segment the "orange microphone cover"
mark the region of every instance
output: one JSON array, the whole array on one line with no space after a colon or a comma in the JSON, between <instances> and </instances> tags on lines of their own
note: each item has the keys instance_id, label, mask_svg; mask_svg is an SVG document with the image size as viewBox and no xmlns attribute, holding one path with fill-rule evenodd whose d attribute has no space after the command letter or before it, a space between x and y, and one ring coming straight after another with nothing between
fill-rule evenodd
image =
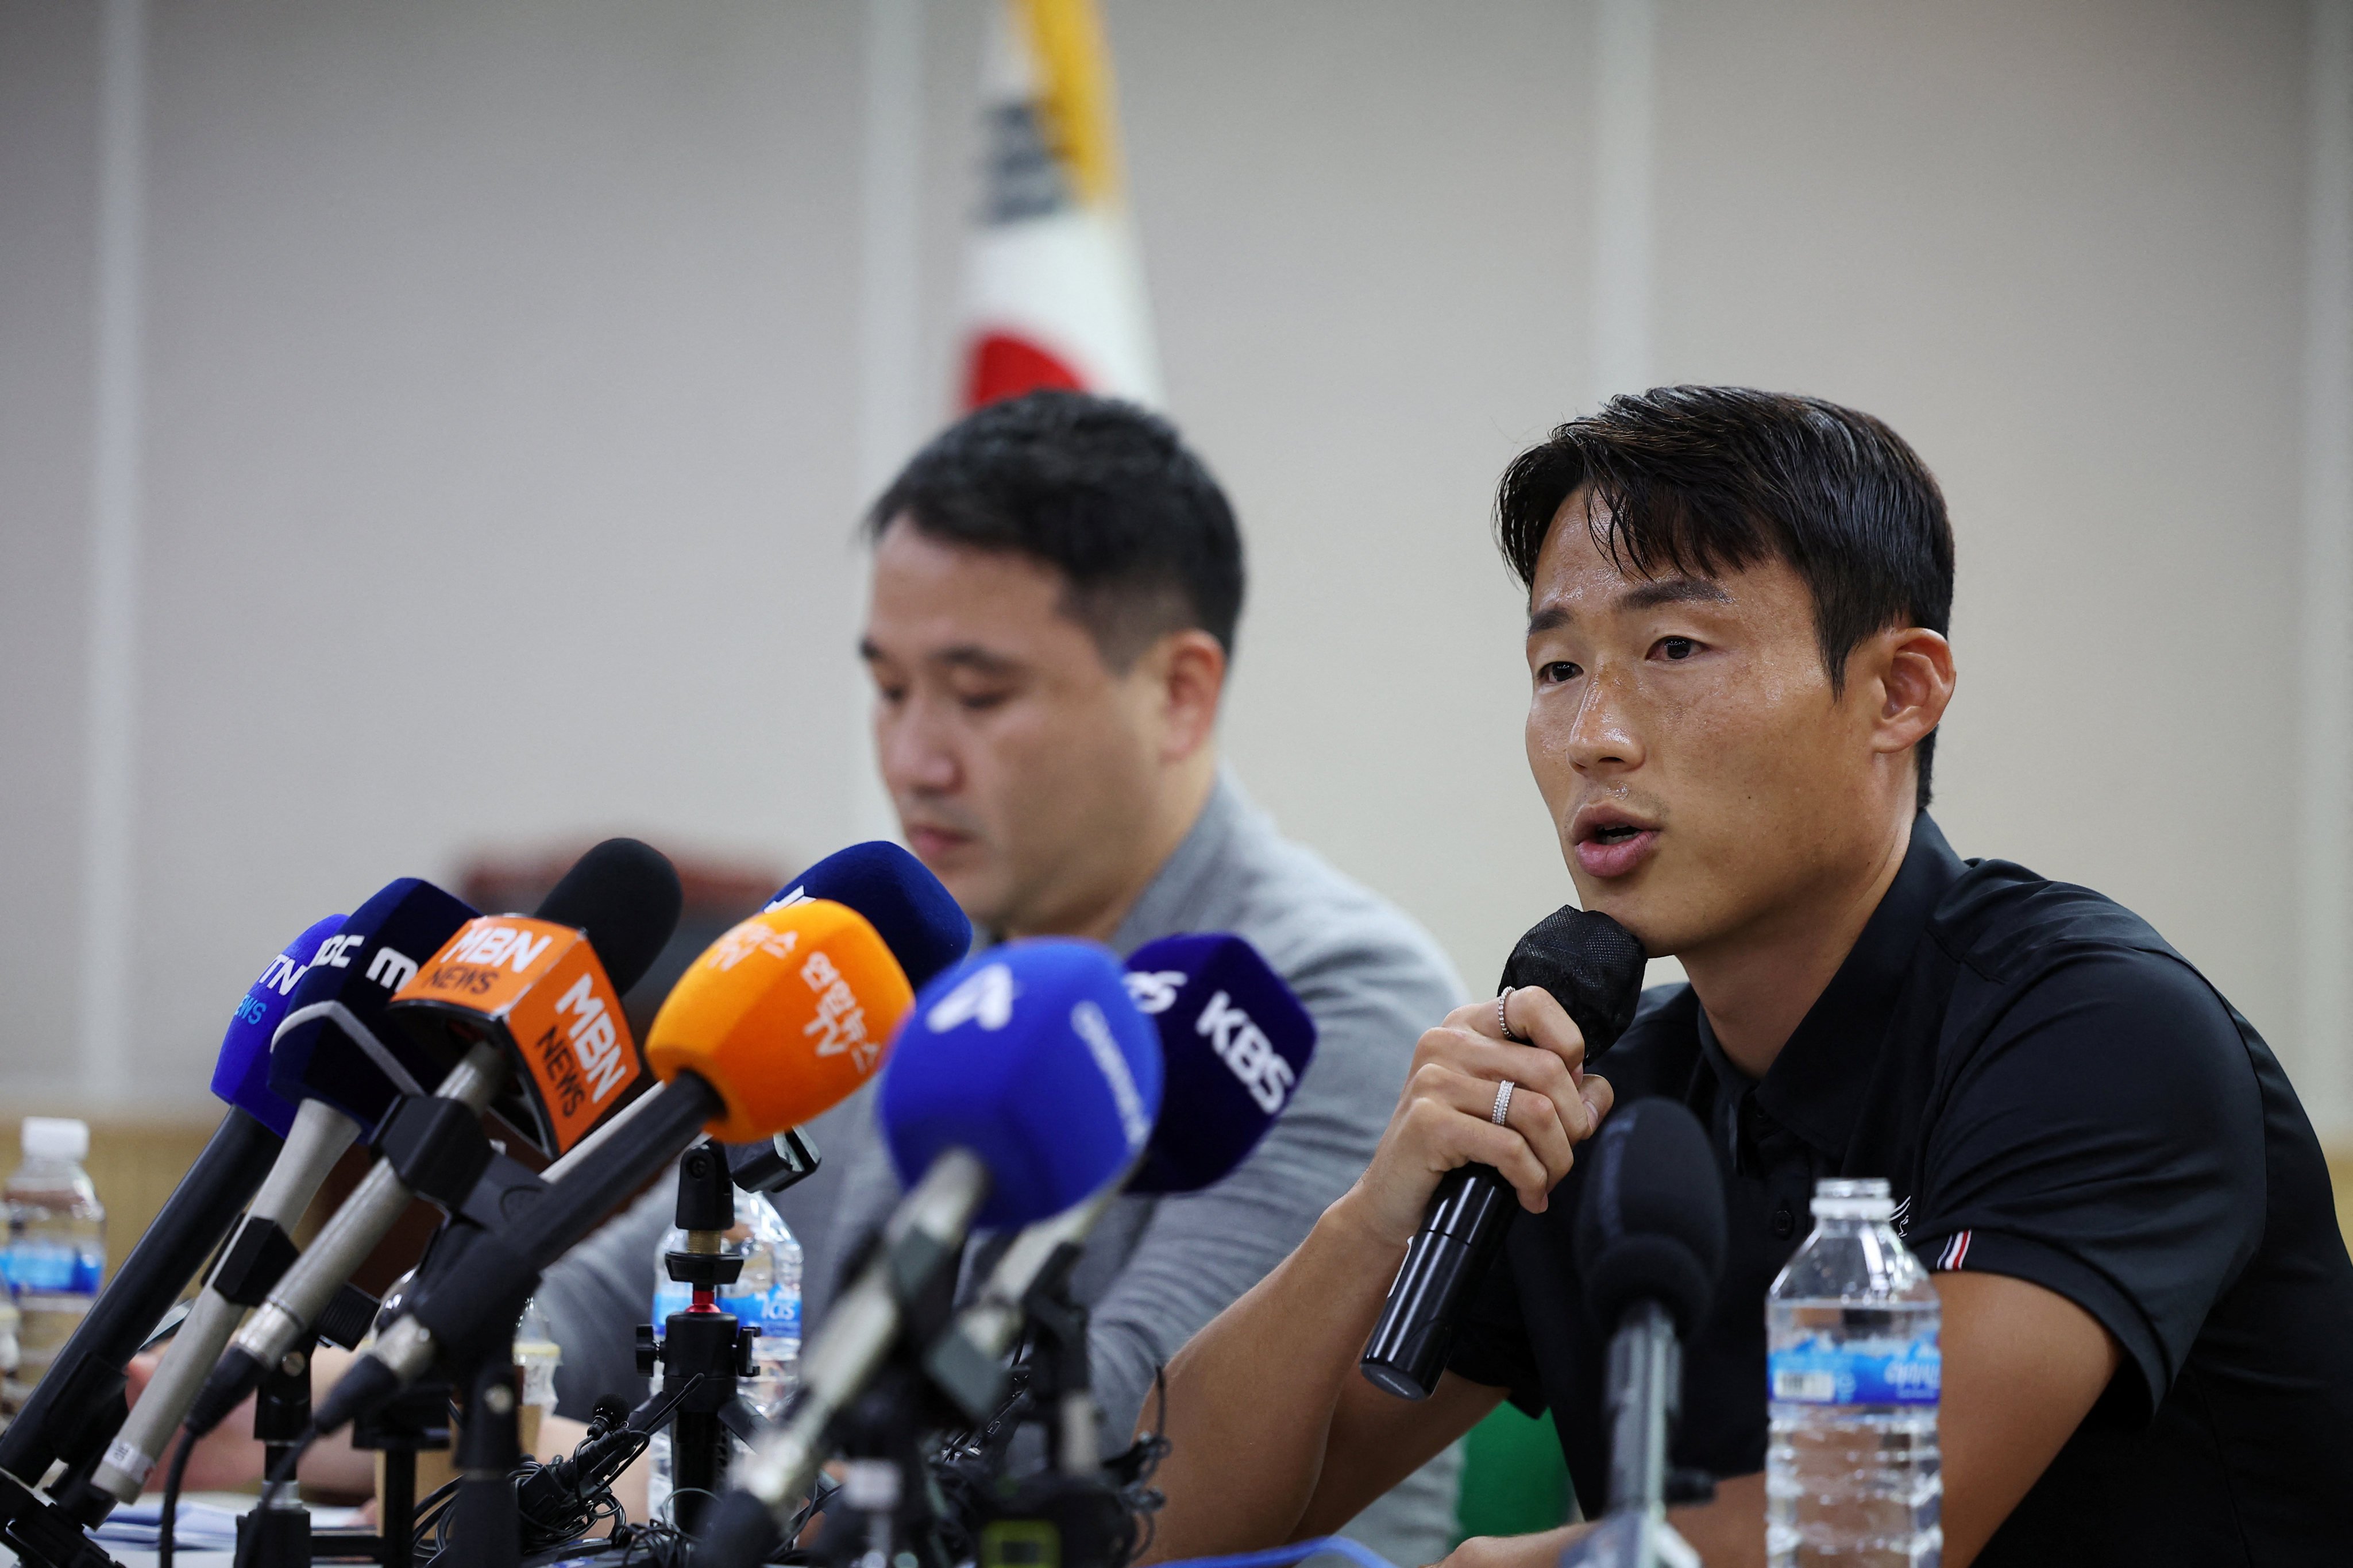
<instances>
[{"instance_id":1,"label":"orange microphone cover","mask_svg":"<svg viewBox=\"0 0 2353 1568\"><path fill-rule=\"evenodd\" d=\"M560 1155L651 1082L613 988L586 934L572 927L523 916L482 916L468 922L396 992L386 1008L423 1041L462 1048L487 1038L504 1046L516 1070L512 1083L493 1101L491 1107L550 1156Z\"/></svg>"},{"instance_id":2,"label":"orange microphone cover","mask_svg":"<svg viewBox=\"0 0 2353 1568\"><path fill-rule=\"evenodd\" d=\"M727 1104L726 1115L707 1126L712 1135L728 1142L755 1142L805 1123L846 1099L874 1075L913 995L901 966L873 926L854 910L832 900L811 900L756 914L726 932L692 963L673 988L649 1029L645 1053L656 1075L666 1081L685 1068L711 1082Z\"/></svg>"}]
</instances>

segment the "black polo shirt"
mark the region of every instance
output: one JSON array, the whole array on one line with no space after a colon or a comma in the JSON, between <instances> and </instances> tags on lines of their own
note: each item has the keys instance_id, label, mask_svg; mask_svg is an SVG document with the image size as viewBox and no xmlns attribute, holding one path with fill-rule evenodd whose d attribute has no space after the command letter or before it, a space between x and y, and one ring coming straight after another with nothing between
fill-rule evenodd
<instances>
[{"instance_id":1,"label":"black polo shirt","mask_svg":"<svg viewBox=\"0 0 2353 1568\"><path fill-rule=\"evenodd\" d=\"M1811 1227L1808 1204L1818 1177L1883 1176L1891 1182L1899 1230L1930 1268L1991 1271L2043 1285L2090 1311L2123 1347L2121 1368L2098 1405L1978 1560L1993 1563L2353 1563L2353 1276L2316 1139L2277 1061L2254 1029L2147 924L2108 899L2000 861L1961 861L1923 815L1902 868L1852 952L1762 1079L1749 1080L1723 1056L1689 987L1651 993L1637 1023L1598 1065L1622 1103L1651 1094L1683 1100L1710 1130L1726 1194L1730 1246L1708 1322L1686 1349L1683 1414L1672 1445L1675 1462L1729 1478L1761 1470L1766 1456L1765 1298L1771 1280ZM1580 1502L1594 1513L1606 1496L1605 1331L1586 1315L1570 1247L1581 1164L1542 1215L1516 1213L1502 1256L1468 1312L1450 1365L1534 1414L1550 1405Z\"/></svg>"}]
</instances>

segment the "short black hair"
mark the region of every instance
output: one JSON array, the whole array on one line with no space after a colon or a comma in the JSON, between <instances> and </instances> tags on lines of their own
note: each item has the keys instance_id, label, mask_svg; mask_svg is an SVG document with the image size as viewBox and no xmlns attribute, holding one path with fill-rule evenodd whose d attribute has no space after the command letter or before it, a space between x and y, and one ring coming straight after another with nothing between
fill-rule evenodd
<instances>
[{"instance_id":1,"label":"short black hair","mask_svg":"<svg viewBox=\"0 0 2353 1568\"><path fill-rule=\"evenodd\" d=\"M1531 591L1539 553L1565 501L1583 489L1587 527L1613 561L1654 577L1662 569L1702 576L1779 558L1803 578L1813 597L1817 639L1834 692L1842 691L1847 658L1864 639L1887 627L1911 626L1948 632L1956 551L1945 500L1935 478L1912 447L1881 420L1826 400L1728 386L1675 385L1611 398L1599 412L1565 424L1510 464L1498 486L1496 541L1513 572ZM1918 743L1916 806L1925 811L1931 797L1934 732Z\"/></svg>"},{"instance_id":2,"label":"short black hair","mask_svg":"<svg viewBox=\"0 0 2353 1568\"><path fill-rule=\"evenodd\" d=\"M1163 635L1192 626L1207 631L1231 656L1244 595L1243 550L1232 508L1216 480L1166 419L1123 400L1047 389L987 405L948 427L913 458L868 511L863 530L871 542L902 516L931 538L984 549L1019 552L1056 567L1069 580L1068 611L1092 632L1108 665L1123 669Z\"/></svg>"}]
</instances>

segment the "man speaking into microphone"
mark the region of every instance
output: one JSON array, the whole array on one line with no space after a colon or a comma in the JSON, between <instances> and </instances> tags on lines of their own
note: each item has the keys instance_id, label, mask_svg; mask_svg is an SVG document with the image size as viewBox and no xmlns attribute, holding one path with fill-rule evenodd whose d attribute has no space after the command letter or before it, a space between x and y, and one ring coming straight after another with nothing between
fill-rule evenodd
<instances>
[{"instance_id":1,"label":"man speaking into microphone","mask_svg":"<svg viewBox=\"0 0 2353 1568\"><path fill-rule=\"evenodd\" d=\"M1152 1555L1166 1559L1265 1546L1323 1532L1504 1400L1553 1412L1579 1499L1597 1509L1607 1479L1605 1326L1587 1312L1571 1238L1585 1175L1574 1154L1615 1102L1670 1096L1698 1116L1724 1189L1727 1247L1711 1305L1688 1334L1672 1464L1715 1479L1715 1500L1673 1510L1672 1522L1712 1565L1765 1562L1766 1290L1809 1230L1808 1200L1821 1177L1884 1177L1905 1241L1931 1270L1942 1304L1943 1563L2191 1564L2353 1562L2353 1278L2318 1143L2279 1065L2255 1030L2149 926L2109 900L1999 860L1961 860L1927 815L1935 732L1956 688L1947 629L1955 552L1941 492L1915 453L1879 420L1822 401L1728 388L1672 387L1616 399L1515 459L1499 488L1498 541L1528 595L1526 755L1582 902L1683 963L1691 984L1654 996L1590 1074L1578 1029L1552 996L1528 990L1461 1008L1427 1034L1372 1163L1286 1261L1193 1340L1168 1368L1169 1454ZM1422 1401L1386 1394L1359 1373L1359 1357L1441 1176L1473 1162L1494 1167L1517 1193L1502 1251L1468 1299L1443 1374ZM1578 1526L1541 1535L1464 1542L1457 1568L1549 1568Z\"/></svg>"},{"instance_id":2,"label":"man speaking into microphone","mask_svg":"<svg viewBox=\"0 0 2353 1568\"><path fill-rule=\"evenodd\" d=\"M1243 542L1227 496L1166 422L1133 405L1083 395L1047 391L986 407L948 428L912 459L870 511L873 589L860 650L874 684L876 754L908 844L970 915L982 942L1029 936L1092 937L1124 954L1176 932L1233 931L1251 942L1303 1004L1315 1026L1314 1058L1279 1121L1239 1170L1204 1191L1115 1200L1093 1231L1071 1282L1090 1314L1091 1384L1113 1432L1147 1415L1154 1373L1192 1333L1287 1255L1369 1159L1422 1025L1461 999L1461 987L1433 941L1405 916L1279 833L1219 763L1216 728L1244 596ZM642 1319L653 1283L651 1257L672 1210L668 1183L552 1269L540 1293L565 1350L566 1409L585 1408L596 1378L618 1394L636 1384L628 1325ZM899 1188L863 1094L817 1125L825 1170L776 1202L808 1247L808 1326L819 1324L847 1254L898 1202ZM1430 1562L1451 1542L1457 1458L1441 1443L1333 1524L1397 1562Z\"/></svg>"}]
</instances>

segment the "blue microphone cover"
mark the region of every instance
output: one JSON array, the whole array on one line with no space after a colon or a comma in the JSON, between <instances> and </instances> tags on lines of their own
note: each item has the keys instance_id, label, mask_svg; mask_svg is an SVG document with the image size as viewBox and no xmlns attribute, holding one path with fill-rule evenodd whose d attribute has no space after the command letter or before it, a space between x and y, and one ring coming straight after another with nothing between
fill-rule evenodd
<instances>
[{"instance_id":1,"label":"blue microphone cover","mask_svg":"<svg viewBox=\"0 0 2353 1568\"><path fill-rule=\"evenodd\" d=\"M338 932L347 917L337 913L319 921L282 949L235 1006L211 1082L211 1091L227 1104L241 1109L282 1137L290 1130L296 1106L271 1089L269 1079L271 1041L302 973L322 942Z\"/></svg>"},{"instance_id":2,"label":"blue microphone cover","mask_svg":"<svg viewBox=\"0 0 2353 1568\"><path fill-rule=\"evenodd\" d=\"M1159 1042L1128 996L1116 959L1097 944L1062 938L1016 942L975 956L936 976L915 998L881 1076L876 1118L902 1184L912 1186L950 1148L971 1151L991 1173L991 1192L975 1221L979 1226L1015 1227L1060 1213L1118 1177L1145 1146L1161 1103L1163 1075Z\"/></svg>"},{"instance_id":3,"label":"blue microphone cover","mask_svg":"<svg viewBox=\"0 0 2353 1568\"><path fill-rule=\"evenodd\" d=\"M1124 981L1131 998L1157 1026L1165 1066L1162 1110L1144 1161L1126 1186L1131 1193L1163 1194L1194 1192L1220 1180L1245 1160L1288 1104L1313 1058L1317 1035L1312 1019L1289 987L1248 941L1229 933L1182 934L1148 942L1130 954Z\"/></svg>"},{"instance_id":4,"label":"blue microphone cover","mask_svg":"<svg viewBox=\"0 0 2353 1568\"><path fill-rule=\"evenodd\" d=\"M762 912L807 900L822 899L843 904L869 921L899 963L912 987L919 990L968 952L972 934L971 922L942 883L908 850L886 841L869 841L842 848L808 868L776 894Z\"/></svg>"},{"instance_id":5,"label":"blue microphone cover","mask_svg":"<svg viewBox=\"0 0 2353 1568\"><path fill-rule=\"evenodd\" d=\"M269 1087L287 1100L319 1098L372 1130L398 1093L430 1089L447 1066L403 1028L385 1027L385 1004L478 910L419 878L403 878L387 884L350 916L339 931L320 942L287 1004L289 1019L322 1004L339 1004L371 1037L364 1041L330 1016L314 1016L280 1026L270 1056Z\"/></svg>"}]
</instances>

